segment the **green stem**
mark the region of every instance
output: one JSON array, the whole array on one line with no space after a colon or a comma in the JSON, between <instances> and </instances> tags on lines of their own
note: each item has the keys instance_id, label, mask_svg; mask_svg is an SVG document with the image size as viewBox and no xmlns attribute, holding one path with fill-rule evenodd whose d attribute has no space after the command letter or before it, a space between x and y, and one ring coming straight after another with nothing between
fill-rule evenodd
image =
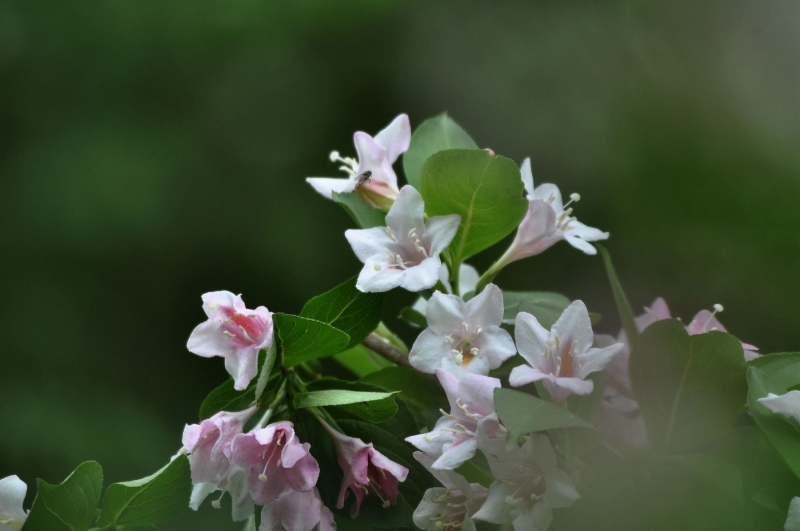
<instances>
[{"instance_id":1,"label":"green stem","mask_svg":"<svg viewBox=\"0 0 800 531\"><path fill-rule=\"evenodd\" d=\"M257 425L260 427L264 427L269 421L272 415L285 397L286 391L287 381L285 378L278 391L274 400L269 404L262 417L259 421Z\"/></svg>"},{"instance_id":2,"label":"green stem","mask_svg":"<svg viewBox=\"0 0 800 531\"><path fill-rule=\"evenodd\" d=\"M476 287L475 295L478 295L488 284L492 282L497 275L502 271L503 267L500 263L500 261L497 261L481 276Z\"/></svg>"}]
</instances>

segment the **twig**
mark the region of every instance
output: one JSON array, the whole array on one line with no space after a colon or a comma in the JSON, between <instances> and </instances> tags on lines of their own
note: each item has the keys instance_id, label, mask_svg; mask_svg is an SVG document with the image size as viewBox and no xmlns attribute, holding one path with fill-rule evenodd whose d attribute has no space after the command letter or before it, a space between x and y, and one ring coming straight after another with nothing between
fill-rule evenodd
<instances>
[{"instance_id":1,"label":"twig","mask_svg":"<svg viewBox=\"0 0 800 531\"><path fill-rule=\"evenodd\" d=\"M407 356L404 352L387 341L376 333L372 333L363 341L363 345L393 363L410 368L412 368Z\"/></svg>"}]
</instances>

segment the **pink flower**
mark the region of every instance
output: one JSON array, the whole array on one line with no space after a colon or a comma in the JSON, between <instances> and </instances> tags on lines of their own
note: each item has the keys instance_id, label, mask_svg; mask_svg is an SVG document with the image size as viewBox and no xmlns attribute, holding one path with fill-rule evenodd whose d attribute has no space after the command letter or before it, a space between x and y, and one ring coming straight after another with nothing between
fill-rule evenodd
<instances>
[{"instance_id":1,"label":"pink flower","mask_svg":"<svg viewBox=\"0 0 800 531\"><path fill-rule=\"evenodd\" d=\"M728 332L724 327L715 316L724 310L723 306L719 304L713 305L714 311L702 310L696 314L686 329L689 335L696 335L713 331ZM653 303L648 309L646 306L644 314L636 318L637 327L641 333L646 328L655 321L671 318L671 313L664 299L659 297ZM743 342L741 342L744 353L745 360L750 361L758 357L757 347Z\"/></svg>"},{"instance_id":2,"label":"pink flower","mask_svg":"<svg viewBox=\"0 0 800 531\"><path fill-rule=\"evenodd\" d=\"M317 489L314 488L306 492L301 492L291 489L287 489L280 494L277 499L264 506L261 515L260 531L334 531L336 527L332 512L323 504Z\"/></svg>"},{"instance_id":3,"label":"pink flower","mask_svg":"<svg viewBox=\"0 0 800 531\"><path fill-rule=\"evenodd\" d=\"M232 443L232 462L237 466L249 469L248 484L253 500L260 505L264 505L276 499L287 485L292 489L302 492L308 492L315 486L319 475L319 464L309 452L310 443L300 443L297 439L291 422L284 421L274 423L250 433L237 435Z\"/></svg>"},{"instance_id":4,"label":"pink flower","mask_svg":"<svg viewBox=\"0 0 800 531\"><path fill-rule=\"evenodd\" d=\"M371 443L367 444L360 439L347 436L335 430L331 426L324 425L332 439L338 453L338 462L344 474L339 496L337 503L337 508L342 509L348 494L348 489L352 490L357 502L351 506L351 515L354 519L358 515L364 498L371 493L377 496L383 503L384 507L396 504L398 495L398 483L405 481L408 474L408 469L392 461L375 449Z\"/></svg>"},{"instance_id":5,"label":"pink flower","mask_svg":"<svg viewBox=\"0 0 800 531\"><path fill-rule=\"evenodd\" d=\"M257 409L255 406L237 413L221 412L199 424L187 425L184 430L182 443L189 456L193 484L208 482L217 483L223 480L228 474L230 468L231 446L234 438L242 432L244 425Z\"/></svg>"},{"instance_id":6,"label":"pink flower","mask_svg":"<svg viewBox=\"0 0 800 531\"><path fill-rule=\"evenodd\" d=\"M529 209L519 226L514 239L510 247L492 268L500 269L511 262L539 254L561 240L565 240L571 245L587 254L594 255L597 251L590 242L607 239L609 234L579 222L572 214L573 210L570 205L580 200L580 194L570 194L570 201L564 204L559 188L553 184L546 183L534 188L530 159L525 159L520 169L529 204Z\"/></svg>"},{"instance_id":7,"label":"pink flower","mask_svg":"<svg viewBox=\"0 0 800 531\"><path fill-rule=\"evenodd\" d=\"M368 204L385 211L389 209L398 195L397 177L391 165L407 150L410 144L411 130L408 115L400 114L387 127L373 137L363 132L355 132L354 139L358 160L348 157L342 158L336 150L329 155L332 162L339 162L343 164L340 169L348 174L349 178L328 178L310 177L305 180L319 193L330 200L335 193L357 192ZM365 178L367 171L369 177Z\"/></svg>"},{"instance_id":8,"label":"pink flower","mask_svg":"<svg viewBox=\"0 0 800 531\"><path fill-rule=\"evenodd\" d=\"M623 344L616 343L604 348L592 348L594 337L587 309L583 302L578 300L569 305L549 331L542 327L533 315L523 312L517 313L515 329L517 347L520 355L530 364L514 367L509 377L509 384L516 387L540 380L555 402L560 404L571 394L586 395L591 393L594 388L593 380L587 379L592 372L602 371L623 348Z\"/></svg>"},{"instance_id":9,"label":"pink flower","mask_svg":"<svg viewBox=\"0 0 800 531\"><path fill-rule=\"evenodd\" d=\"M451 412L440 418L433 430L428 433L407 437L407 441L436 460L430 466L435 470L453 470L474 456L477 448L476 435L478 431L482 431L489 438L505 437L505 429L500 424L495 411L493 393L495 389L501 387L500 379L474 374L468 374L459 379L446 370L439 367L436 372L450 403Z\"/></svg>"},{"instance_id":10,"label":"pink flower","mask_svg":"<svg viewBox=\"0 0 800 531\"><path fill-rule=\"evenodd\" d=\"M258 372L258 352L271 346L273 338L273 329L272 314L263 305L253 310L247 310L241 297L227 291L205 293L202 297L204 310L209 319L195 328L188 341L187 347L190 352L205 357L219 356L225 358L225 368L234 379L236 390L244 390Z\"/></svg>"}]
</instances>

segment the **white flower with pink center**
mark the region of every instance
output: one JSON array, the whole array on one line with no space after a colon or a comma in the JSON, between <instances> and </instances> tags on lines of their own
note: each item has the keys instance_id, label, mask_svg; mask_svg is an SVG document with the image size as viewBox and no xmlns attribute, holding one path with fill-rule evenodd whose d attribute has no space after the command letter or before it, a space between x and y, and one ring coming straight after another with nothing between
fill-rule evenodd
<instances>
[{"instance_id":1,"label":"white flower with pink center","mask_svg":"<svg viewBox=\"0 0 800 531\"><path fill-rule=\"evenodd\" d=\"M187 347L190 352L205 357L224 357L227 372L234 378L234 386L236 390L245 390L258 371L258 354L260 350L270 348L273 338L273 327L272 314L262 305L253 310L247 309L240 295L236 295L227 291L205 293L202 297L204 311L208 317L207 321L197 326L188 340Z\"/></svg>"}]
</instances>

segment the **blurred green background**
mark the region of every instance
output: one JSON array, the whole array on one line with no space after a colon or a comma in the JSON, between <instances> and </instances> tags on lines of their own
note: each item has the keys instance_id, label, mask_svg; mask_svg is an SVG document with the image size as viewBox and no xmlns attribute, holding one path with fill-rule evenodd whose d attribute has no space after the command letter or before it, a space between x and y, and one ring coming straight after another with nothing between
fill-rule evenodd
<instances>
[{"instance_id":1,"label":"blurred green background","mask_svg":"<svg viewBox=\"0 0 800 531\"><path fill-rule=\"evenodd\" d=\"M148 475L179 449L183 423L194 422L204 394L226 378L222 362L189 355L184 344L193 327L204 319L199 295L219 288L241 293L250 307L264 304L273 311L297 312L306 300L355 274L361 268L342 236L351 221L338 206L317 196L304 181L305 176L340 176L327 157L332 148L351 156L353 131L377 132L401 111L409 113L413 126L445 109L481 144L518 161L531 156L536 182L552 181L584 198L575 211L583 222L612 232L608 245L633 304L639 308L660 295L685 319L717 302L727 307L721 319L731 332L767 352L800 349L797 302L800 291L800 31L800 4L793 2L596 2L334 1L22 0L0 2L0 336L0 477L16 473L31 485L37 476L57 483L84 459L97 459L105 467L106 483ZM541 256L514 264L497 279L505 288L558 290L605 315L599 330L616 334L618 326L601 262L562 243ZM209 510L163 527L174 530L230 529L229 513ZM386 318L409 340L411 331L392 317L414 296L396 292ZM503 251L499 248L475 257L474 264L484 266Z\"/></svg>"}]
</instances>

